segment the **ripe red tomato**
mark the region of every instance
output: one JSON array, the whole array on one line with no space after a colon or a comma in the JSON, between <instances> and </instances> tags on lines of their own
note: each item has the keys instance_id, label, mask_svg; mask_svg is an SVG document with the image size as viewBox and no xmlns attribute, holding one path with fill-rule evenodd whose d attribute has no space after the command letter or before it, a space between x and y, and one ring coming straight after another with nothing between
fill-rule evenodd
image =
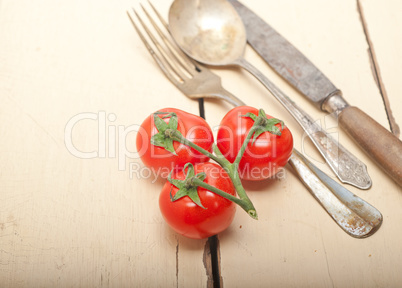
<instances>
[{"instance_id":1,"label":"ripe red tomato","mask_svg":"<svg viewBox=\"0 0 402 288\"><path fill-rule=\"evenodd\" d=\"M191 200L189 196L185 196L172 202L171 199L178 191L177 187L167 181L162 189L159 200L159 204L162 215L170 227L178 233L187 237L195 239L203 239L217 234L225 230L231 223L235 215L236 207L235 203L199 186L197 190L203 208L199 206ZM206 177L204 182L235 196L235 189L226 171L220 166L214 163L208 162L194 165L194 173L206 172ZM185 180L185 172L182 170L173 172L172 179Z\"/></svg>"},{"instance_id":2,"label":"ripe red tomato","mask_svg":"<svg viewBox=\"0 0 402 288\"><path fill-rule=\"evenodd\" d=\"M293 138L291 132L285 125L282 131L281 124L275 124L281 131L280 137L269 132L264 132L258 136L254 143L250 141L242 158L239 164L239 174L242 180L262 180L271 177L277 173L281 167L285 166L291 156L293 148ZM248 133L254 122L250 117L241 117L248 113L252 113L258 116L259 110L252 107L244 106L239 106L229 111L222 120L217 135L217 145L220 150L229 161L233 163ZM268 119L274 117L266 115Z\"/></svg>"},{"instance_id":3,"label":"ripe red tomato","mask_svg":"<svg viewBox=\"0 0 402 288\"><path fill-rule=\"evenodd\" d=\"M152 145L150 141L152 136L158 133L158 130L155 126L153 113L144 120L137 135L136 141L137 151L143 163L150 168L164 173L165 178L173 168L180 168L189 162L193 164L209 161L208 157L189 147L181 143L174 141L173 145L176 155L159 146ZM178 131L186 138L207 151L211 152L214 139L211 129L207 122L201 117L173 108L164 108L157 111L164 112L175 112L178 118ZM170 118L165 118L164 120L167 124ZM165 115L157 115L161 118ZM159 171L163 169L166 171Z\"/></svg>"}]
</instances>

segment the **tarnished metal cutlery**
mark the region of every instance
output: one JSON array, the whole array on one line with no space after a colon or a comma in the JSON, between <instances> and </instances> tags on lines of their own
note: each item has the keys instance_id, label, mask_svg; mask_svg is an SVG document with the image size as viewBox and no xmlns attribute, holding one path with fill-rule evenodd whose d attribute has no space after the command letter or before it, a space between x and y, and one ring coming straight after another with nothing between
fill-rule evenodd
<instances>
[{"instance_id":1,"label":"tarnished metal cutlery","mask_svg":"<svg viewBox=\"0 0 402 288\"><path fill-rule=\"evenodd\" d=\"M219 98L235 106L244 105L242 101L222 87L220 77L212 72L207 68L195 62L186 56L182 52L170 38L168 25L152 5L151 6L162 25L157 24L144 8L144 12L153 28L149 28L145 22L134 9L135 18L128 12L129 17L136 30L149 52L168 79L181 91L188 97L193 99L204 98ZM314 197L342 229L351 236L358 238L368 237L378 230L382 222L382 215L377 209L336 182L306 159L301 153L295 149L289 161L301 180ZM141 24L143 28L139 28L136 22ZM147 37L140 31L146 31ZM150 31L157 31L157 36Z\"/></svg>"}]
</instances>

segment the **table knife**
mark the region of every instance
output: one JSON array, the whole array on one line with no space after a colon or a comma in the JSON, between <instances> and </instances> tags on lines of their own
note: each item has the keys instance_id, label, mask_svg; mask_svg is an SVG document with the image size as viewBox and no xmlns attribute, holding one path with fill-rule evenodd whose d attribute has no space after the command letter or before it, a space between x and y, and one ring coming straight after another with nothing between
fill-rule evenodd
<instances>
[{"instance_id":1,"label":"table knife","mask_svg":"<svg viewBox=\"0 0 402 288\"><path fill-rule=\"evenodd\" d=\"M254 12L236 0L227 0L232 4L243 20L247 33L247 41L261 57L279 74L320 109L334 115L338 120L340 125L375 162L400 186L402 186L402 142L394 135L357 107L349 105L347 101L343 98L341 90L336 87L320 70L295 47Z\"/></svg>"}]
</instances>

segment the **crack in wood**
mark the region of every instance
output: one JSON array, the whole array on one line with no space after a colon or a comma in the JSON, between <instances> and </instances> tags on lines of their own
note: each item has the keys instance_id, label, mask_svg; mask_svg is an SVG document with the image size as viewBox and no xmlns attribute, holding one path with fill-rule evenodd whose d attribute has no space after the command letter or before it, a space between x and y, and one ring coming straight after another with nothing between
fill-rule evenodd
<instances>
[{"instance_id":1,"label":"crack in wood","mask_svg":"<svg viewBox=\"0 0 402 288\"><path fill-rule=\"evenodd\" d=\"M210 244L209 239L205 244L203 258L203 263L206 271L207 279L207 286L208 288L212 288L214 283L213 278L212 265Z\"/></svg>"},{"instance_id":2,"label":"crack in wood","mask_svg":"<svg viewBox=\"0 0 402 288\"><path fill-rule=\"evenodd\" d=\"M179 241L177 237L176 238L177 243L176 246L176 287L180 286L179 285L179 277L178 279L179 271Z\"/></svg>"},{"instance_id":3,"label":"crack in wood","mask_svg":"<svg viewBox=\"0 0 402 288\"><path fill-rule=\"evenodd\" d=\"M216 235L209 238L205 245L203 258L204 266L206 270L207 278L207 288L219 288L223 287L223 280L221 276L220 265L221 264L220 257L219 241Z\"/></svg>"},{"instance_id":4,"label":"crack in wood","mask_svg":"<svg viewBox=\"0 0 402 288\"><path fill-rule=\"evenodd\" d=\"M205 113L204 104L204 100L205 99L201 98L199 100L198 98L199 107L199 111L200 117L201 117L205 119Z\"/></svg>"},{"instance_id":5,"label":"crack in wood","mask_svg":"<svg viewBox=\"0 0 402 288\"><path fill-rule=\"evenodd\" d=\"M368 27L365 19L362 6L359 0L357 0L357 9L359 14L363 29L368 45L368 51L373 74L375 80L383 100L391 132L397 137L400 138L400 129L394 117L391 109L391 105L386 91L385 86L382 80L379 66L374 49L374 46L372 42L368 31Z\"/></svg>"},{"instance_id":6,"label":"crack in wood","mask_svg":"<svg viewBox=\"0 0 402 288\"><path fill-rule=\"evenodd\" d=\"M223 281L221 276L220 267L221 263L220 258L220 254L219 241L216 235L209 238L205 245L204 250L203 259L203 263L206 270L207 280L207 288L219 288L223 287ZM199 111L200 117L205 118L204 99L200 98L198 102L199 106Z\"/></svg>"}]
</instances>

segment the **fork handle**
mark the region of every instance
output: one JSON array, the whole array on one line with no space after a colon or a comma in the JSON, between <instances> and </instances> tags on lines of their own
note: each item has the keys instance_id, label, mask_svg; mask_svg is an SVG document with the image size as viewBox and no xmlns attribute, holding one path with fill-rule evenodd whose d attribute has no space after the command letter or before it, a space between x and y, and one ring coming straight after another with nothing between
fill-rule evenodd
<instances>
[{"instance_id":1,"label":"fork handle","mask_svg":"<svg viewBox=\"0 0 402 288\"><path fill-rule=\"evenodd\" d=\"M223 88L222 87L219 91L213 94L214 97L221 99L230 103L237 107L238 106L242 106L246 105L243 101L238 98L227 90Z\"/></svg>"}]
</instances>

